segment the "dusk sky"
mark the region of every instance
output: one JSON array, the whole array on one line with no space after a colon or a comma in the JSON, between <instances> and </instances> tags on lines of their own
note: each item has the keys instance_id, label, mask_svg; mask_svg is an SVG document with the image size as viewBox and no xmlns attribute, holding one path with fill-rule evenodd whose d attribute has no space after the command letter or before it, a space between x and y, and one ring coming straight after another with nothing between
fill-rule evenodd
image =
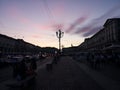
<instances>
[{"instance_id":1,"label":"dusk sky","mask_svg":"<svg viewBox=\"0 0 120 90\"><path fill-rule=\"evenodd\" d=\"M43 47L57 47L58 49L58 38L56 37L56 33L60 28L64 33L64 35L62 39L62 45L65 47L70 47L71 45L76 46L83 42L85 38L91 37L94 34L101 29L103 25L108 18L120 18L120 0L0 0L0 33L14 38L19 39L17 38L23 39L27 42Z\"/></svg>"}]
</instances>

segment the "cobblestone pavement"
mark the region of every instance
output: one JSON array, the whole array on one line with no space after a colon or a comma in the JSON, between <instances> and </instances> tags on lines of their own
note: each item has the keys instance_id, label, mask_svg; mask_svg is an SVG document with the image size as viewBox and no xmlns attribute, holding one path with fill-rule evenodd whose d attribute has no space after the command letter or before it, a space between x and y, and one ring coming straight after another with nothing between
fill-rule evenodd
<instances>
[{"instance_id":1,"label":"cobblestone pavement","mask_svg":"<svg viewBox=\"0 0 120 90\"><path fill-rule=\"evenodd\" d=\"M11 66L10 66L0 69L0 90L8 90L9 88L5 86L5 84L8 80L12 79L12 74L13 70ZM39 69L44 67L46 64L51 62L52 60L52 58L51 57L47 57L47 58L41 61L37 61L37 63L38 69L36 71L38 72ZM16 87L15 90L17 90ZM18 88L18 90L19 90L19 89Z\"/></svg>"},{"instance_id":2,"label":"cobblestone pavement","mask_svg":"<svg viewBox=\"0 0 120 90\"><path fill-rule=\"evenodd\" d=\"M47 71L45 67L39 70L36 82L37 83L36 86L38 90L103 90L103 88L97 84L95 80L94 80L79 67L80 66L76 64L76 62L69 57L62 57L60 61L56 64L53 64L53 68L52 71Z\"/></svg>"},{"instance_id":3,"label":"cobblestone pavement","mask_svg":"<svg viewBox=\"0 0 120 90\"><path fill-rule=\"evenodd\" d=\"M12 90L45 90L120 90L120 82L117 81L105 76L104 72L99 72L95 70L94 70L85 64L84 63L80 63L74 60L70 57L66 56L63 57L61 57L60 61L56 64L51 64L52 62L53 58L47 58L44 62L40 63L38 63L37 76L35 80L36 81L32 81L31 85L28 87L20 89L21 88L9 89ZM50 64L52 65L51 71L50 69L49 72L46 68L46 64ZM7 88L1 84L0 85L0 90L8 90L8 88Z\"/></svg>"}]
</instances>

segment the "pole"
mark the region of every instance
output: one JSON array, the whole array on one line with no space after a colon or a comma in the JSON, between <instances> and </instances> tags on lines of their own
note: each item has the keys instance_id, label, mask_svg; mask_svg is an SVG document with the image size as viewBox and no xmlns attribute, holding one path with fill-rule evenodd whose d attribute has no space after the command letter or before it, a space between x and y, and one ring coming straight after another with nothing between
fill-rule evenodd
<instances>
[{"instance_id":1,"label":"pole","mask_svg":"<svg viewBox=\"0 0 120 90\"><path fill-rule=\"evenodd\" d=\"M59 54L61 51L61 38L63 37L64 31L63 33L60 29L57 33L56 31L56 35L59 40Z\"/></svg>"},{"instance_id":2,"label":"pole","mask_svg":"<svg viewBox=\"0 0 120 90\"><path fill-rule=\"evenodd\" d=\"M61 50L60 46L61 48L61 42L60 44L61 40L59 37L59 51Z\"/></svg>"}]
</instances>

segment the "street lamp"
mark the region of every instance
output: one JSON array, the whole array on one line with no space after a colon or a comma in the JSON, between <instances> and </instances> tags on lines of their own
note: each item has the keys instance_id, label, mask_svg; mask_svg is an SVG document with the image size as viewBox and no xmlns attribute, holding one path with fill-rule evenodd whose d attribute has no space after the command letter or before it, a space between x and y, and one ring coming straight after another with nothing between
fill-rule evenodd
<instances>
[{"instance_id":1,"label":"street lamp","mask_svg":"<svg viewBox=\"0 0 120 90\"><path fill-rule=\"evenodd\" d=\"M62 38L64 34L65 33L60 30L59 29L56 33L56 35L59 40L59 54L61 51L61 38Z\"/></svg>"}]
</instances>

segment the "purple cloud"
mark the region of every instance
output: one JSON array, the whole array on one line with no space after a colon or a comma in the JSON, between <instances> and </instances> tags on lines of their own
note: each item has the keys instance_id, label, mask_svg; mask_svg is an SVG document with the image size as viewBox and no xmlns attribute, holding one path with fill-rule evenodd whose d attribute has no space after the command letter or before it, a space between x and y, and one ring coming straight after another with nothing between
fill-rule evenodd
<instances>
[{"instance_id":1,"label":"purple cloud","mask_svg":"<svg viewBox=\"0 0 120 90\"><path fill-rule=\"evenodd\" d=\"M78 28L76 32L74 33L79 34L84 33L89 31L92 27L93 26L89 25L87 26L82 28Z\"/></svg>"},{"instance_id":2,"label":"purple cloud","mask_svg":"<svg viewBox=\"0 0 120 90\"><path fill-rule=\"evenodd\" d=\"M82 36L85 37L92 35L95 33L97 33L101 28L102 30L102 26L97 26L99 27L95 27L91 29L91 30L84 33L83 34Z\"/></svg>"},{"instance_id":3,"label":"purple cloud","mask_svg":"<svg viewBox=\"0 0 120 90\"><path fill-rule=\"evenodd\" d=\"M107 12L103 14L103 15L95 19L97 21L102 20L100 19L105 19L114 15L114 13L117 13L115 12L120 11L120 5L118 5L112 8Z\"/></svg>"},{"instance_id":4,"label":"purple cloud","mask_svg":"<svg viewBox=\"0 0 120 90\"><path fill-rule=\"evenodd\" d=\"M84 17L81 17L76 20L74 21L76 22L74 22L70 25L66 31L66 33L69 33L74 30L75 27L80 24L84 23L87 19L89 17L85 16L82 16Z\"/></svg>"},{"instance_id":5,"label":"purple cloud","mask_svg":"<svg viewBox=\"0 0 120 90\"><path fill-rule=\"evenodd\" d=\"M118 17L118 16L114 16L115 13L119 10L120 10L120 6L116 6L114 7L107 12L105 13L101 16L97 18L92 20L90 23L85 26L81 28L78 28L75 33L76 34L82 34L83 37L86 37L92 35L97 32L102 28L102 26L108 18L112 18L110 17L114 18ZM101 24L101 25L100 26L100 24ZM120 17L120 16L119 16L119 17Z\"/></svg>"}]
</instances>

